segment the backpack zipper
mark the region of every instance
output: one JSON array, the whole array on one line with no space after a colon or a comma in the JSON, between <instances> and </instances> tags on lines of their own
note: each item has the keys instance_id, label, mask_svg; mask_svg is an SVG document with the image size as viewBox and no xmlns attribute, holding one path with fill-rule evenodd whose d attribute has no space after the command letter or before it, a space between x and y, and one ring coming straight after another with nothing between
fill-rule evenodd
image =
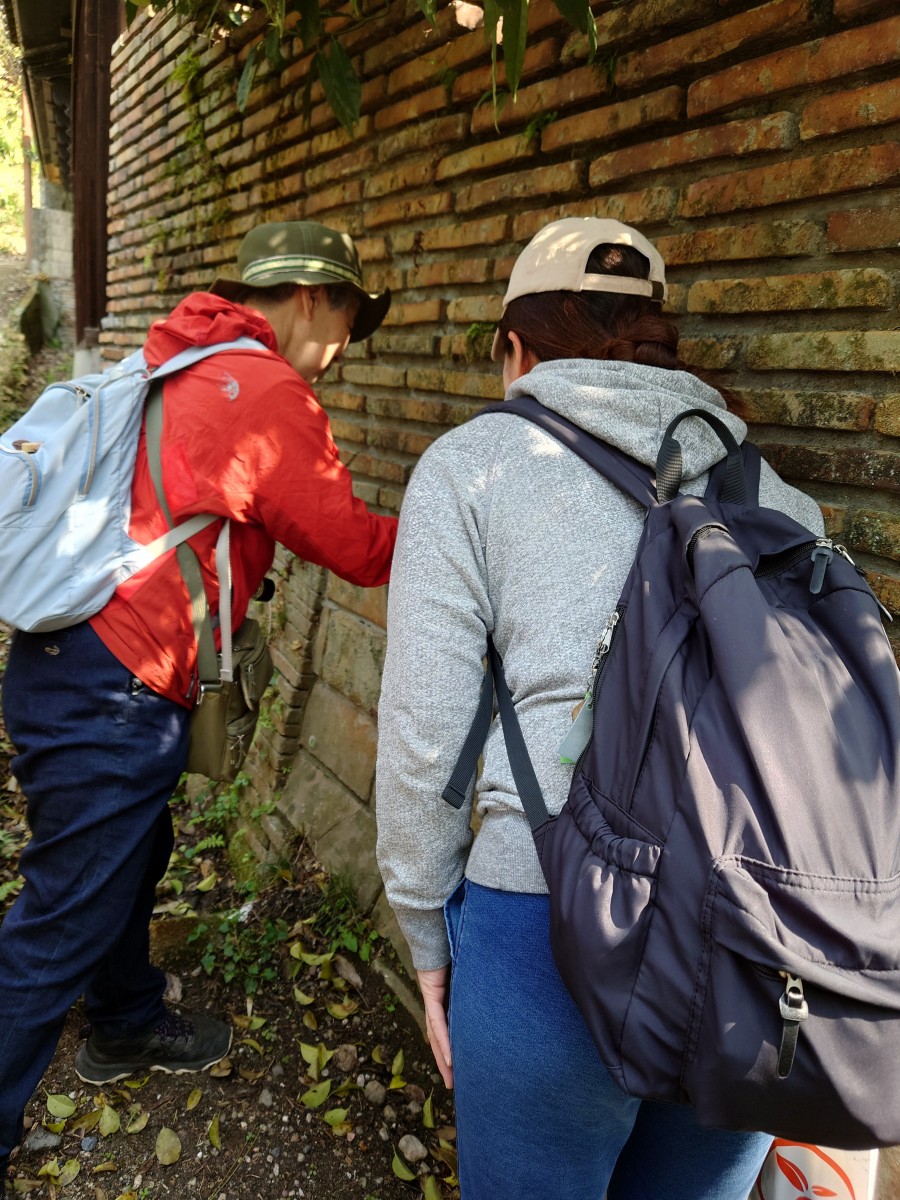
<instances>
[{"instance_id":1,"label":"backpack zipper","mask_svg":"<svg viewBox=\"0 0 900 1200\"><path fill-rule=\"evenodd\" d=\"M808 1005L805 998L803 981L786 969L779 970L753 961L752 966L761 974L770 979L781 979L785 981L785 990L779 998L779 1012L782 1022L782 1031L777 1063L777 1073L779 1078L784 1079L790 1074L795 1058L800 1025L809 1015Z\"/></svg>"},{"instance_id":2,"label":"backpack zipper","mask_svg":"<svg viewBox=\"0 0 900 1200\"><path fill-rule=\"evenodd\" d=\"M609 616L598 641L595 655L592 665L592 681L588 687L584 703L592 709L603 679L616 636L626 609L626 605L619 605ZM578 774L585 756L593 738L590 738L580 754L575 766L573 776Z\"/></svg>"}]
</instances>

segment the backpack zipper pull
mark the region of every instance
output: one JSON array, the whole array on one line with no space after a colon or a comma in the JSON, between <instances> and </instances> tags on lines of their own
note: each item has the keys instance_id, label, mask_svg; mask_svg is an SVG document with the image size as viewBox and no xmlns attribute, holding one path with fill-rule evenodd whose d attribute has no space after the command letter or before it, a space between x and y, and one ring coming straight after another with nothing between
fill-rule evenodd
<instances>
[{"instance_id":1,"label":"backpack zipper pull","mask_svg":"<svg viewBox=\"0 0 900 1200\"><path fill-rule=\"evenodd\" d=\"M808 1004L805 999L802 980L786 972L780 972L786 979L785 991L779 1000L779 1009L783 1024L781 1043L778 1056L777 1071L778 1076L783 1079L788 1076L793 1066L799 1034L800 1023L809 1016Z\"/></svg>"},{"instance_id":2,"label":"backpack zipper pull","mask_svg":"<svg viewBox=\"0 0 900 1200\"><path fill-rule=\"evenodd\" d=\"M812 552L811 559L813 563L813 570L810 582L809 589L812 594L819 594L823 585L827 568L834 556L834 544L828 539L821 538L816 540L815 546Z\"/></svg>"},{"instance_id":3,"label":"backpack zipper pull","mask_svg":"<svg viewBox=\"0 0 900 1200\"><path fill-rule=\"evenodd\" d=\"M616 626L620 618L620 614L618 610L614 610L610 615L605 626L597 645L597 651L593 666L593 671L595 675L600 664L601 660L609 651Z\"/></svg>"}]
</instances>

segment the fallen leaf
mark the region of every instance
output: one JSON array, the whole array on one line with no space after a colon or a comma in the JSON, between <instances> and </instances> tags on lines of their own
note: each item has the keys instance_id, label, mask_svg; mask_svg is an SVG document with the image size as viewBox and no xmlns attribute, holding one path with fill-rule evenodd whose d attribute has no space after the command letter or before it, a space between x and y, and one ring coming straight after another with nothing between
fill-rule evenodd
<instances>
[{"instance_id":1,"label":"fallen leaf","mask_svg":"<svg viewBox=\"0 0 900 1200\"><path fill-rule=\"evenodd\" d=\"M139 1090L147 1084L150 1078L149 1074L148 1076L138 1079L127 1080L123 1081L125 1087L134 1090Z\"/></svg>"},{"instance_id":2,"label":"fallen leaf","mask_svg":"<svg viewBox=\"0 0 900 1200\"><path fill-rule=\"evenodd\" d=\"M42 1125L51 1133L58 1134L62 1132L66 1127L66 1120L65 1119L53 1122L42 1121Z\"/></svg>"},{"instance_id":3,"label":"fallen leaf","mask_svg":"<svg viewBox=\"0 0 900 1200\"><path fill-rule=\"evenodd\" d=\"M139 1109L125 1127L125 1134L134 1134L143 1130L146 1126L149 1120L149 1112L140 1111Z\"/></svg>"},{"instance_id":4,"label":"fallen leaf","mask_svg":"<svg viewBox=\"0 0 900 1200\"><path fill-rule=\"evenodd\" d=\"M12 1182L12 1187L15 1194L25 1194L37 1188L43 1187L42 1181L38 1179L32 1179L20 1176L18 1176Z\"/></svg>"},{"instance_id":5,"label":"fallen leaf","mask_svg":"<svg viewBox=\"0 0 900 1200\"><path fill-rule=\"evenodd\" d=\"M359 1003L355 1000L350 1000L344 1003L328 1003L327 1010L330 1015L339 1020L345 1020L359 1009Z\"/></svg>"},{"instance_id":6,"label":"fallen leaf","mask_svg":"<svg viewBox=\"0 0 900 1200\"><path fill-rule=\"evenodd\" d=\"M434 1129L433 1098L433 1091L425 1101L423 1107L423 1125L429 1129Z\"/></svg>"},{"instance_id":7,"label":"fallen leaf","mask_svg":"<svg viewBox=\"0 0 900 1200\"><path fill-rule=\"evenodd\" d=\"M335 967L339 976L352 986L358 990L362 990L363 984L361 977L353 964L348 959L341 955L337 955L334 961Z\"/></svg>"},{"instance_id":8,"label":"fallen leaf","mask_svg":"<svg viewBox=\"0 0 900 1200\"><path fill-rule=\"evenodd\" d=\"M164 1126L160 1131L156 1143L156 1156L161 1165L171 1165L178 1161L181 1155L181 1143L176 1132Z\"/></svg>"},{"instance_id":9,"label":"fallen leaf","mask_svg":"<svg viewBox=\"0 0 900 1200\"><path fill-rule=\"evenodd\" d=\"M294 998L299 1005L306 1006L312 1004L315 998L314 996L306 994L299 988L295 987L293 991Z\"/></svg>"},{"instance_id":10,"label":"fallen leaf","mask_svg":"<svg viewBox=\"0 0 900 1200\"><path fill-rule=\"evenodd\" d=\"M186 1111L191 1111L198 1105L202 1097L202 1090L199 1088L194 1088L190 1094L186 1103Z\"/></svg>"},{"instance_id":11,"label":"fallen leaf","mask_svg":"<svg viewBox=\"0 0 900 1200\"><path fill-rule=\"evenodd\" d=\"M382 1046L378 1045L373 1050L371 1055L373 1062L383 1066L384 1063L384 1051Z\"/></svg>"},{"instance_id":12,"label":"fallen leaf","mask_svg":"<svg viewBox=\"0 0 900 1200\"><path fill-rule=\"evenodd\" d=\"M401 1076L394 1076L391 1080L388 1086L390 1090L396 1090L401 1089L406 1086L406 1080Z\"/></svg>"},{"instance_id":13,"label":"fallen leaf","mask_svg":"<svg viewBox=\"0 0 900 1200\"><path fill-rule=\"evenodd\" d=\"M427 1175L421 1182L422 1193L426 1200L441 1200L442 1196L441 1190L437 1181L433 1175Z\"/></svg>"},{"instance_id":14,"label":"fallen leaf","mask_svg":"<svg viewBox=\"0 0 900 1200\"><path fill-rule=\"evenodd\" d=\"M349 1109L336 1108L328 1111L322 1114L322 1119L329 1125L334 1126L344 1122L348 1113Z\"/></svg>"},{"instance_id":15,"label":"fallen leaf","mask_svg":"<svg viewBox=\"0 0 900 1200\"><path fill-rule=\"evenodd\" d=\"M58 1177L60 1173L60 1169L58 1159L54 1158L41 1166L38 1172L38 1176L46 1176L54 1178Z\"/></svg>"},{"instance_id":16,"label":"fallen leaf","mask_svg":"<svg viewBox=\"0 0 900 1200\"><path fill-rule=\"evenodd\" d=\"M76 1110L76 1104L66 1095L55 1094L47 1096L46 1105L49 1112L54 1116L58 1118L67 1118L73 1115Z\"/></svg>"},{"instance_id":17,"label":"fallen leaf","mask_svg":"<svg viewBox=\"0 0 900 1200\"><path fill-rule=\"evenodd\" d=\"M82 1115L70 1126L70 1132L83 1137L88 1132L98 1125L103 1109L96 1108Z\"/></svg>"},{"instance_id":18,"label":"fallen leaf","mask_svg":"<svg viewBox=\"0 0 900 1200\"><path fill-rule=\"evenodd\" d=\"M318 1021L314 1014L311 1010L307 1010L303 1013L302 1020L304 1025L308 1028L314 1031L318 1029Z\"/></svg>"},{"instance_id":19,"label":"fallen leaf","mask_svg":"<svg viewBox=\"0 0 900 1200\"><path fill-rule=\"evenodd\" d=\"M98 1126L101 1136L106 1137L120 1130L121 1123L119 1114L115 1109L108 1105L102 1108Z\"/></svg>"},{"instance_id":20,"label":"fallen leaf","mask_svg":"<svg viewBox=\"0 0 900 1200\"><path fill-rule=\"evenodd\" d=\"M256 1082L260 1079L267 1073L266 1068L254 1071L244 1067L238 1069L241 1078L249 1082Z\"/></svg>"},{"instance_id":21,"label":"fallen leaf","mask_svg":"<svg viewBox=\"0 0 900 1200\"><path fill-rule=\"evenodd\" d=\"M198 892L205 893L211 891L219 881L219 877L214 871L212 873L196 885L195 890Z\"/></svg>"},{"instance_id":22,"label":"fallen leaf","mask_svg":"<svg viewBox=\"0 0 900 1200\"><path fill-rule=\"evenodd\" d=\"M326 1079L300 1096L300 1101L305 1107L313 1109L318 1108L327 1098L331 1090L331 1081Z\"/></svg>"},{"instance_id":23,"label":"fallen leaf","mask_svg":"<svg viewBox=\"0 0 900 1200\"><path fill-rule=\"evenodd\" d=\"M118 1169L116 1161L109 1160L101 1163L92 1168L92 1174L114 1171Z\"/></svg>"},{"instance_id":24,"label":"fallen leaf","mask_svg":"<svg viewBox=\"0 0 900 1200\"><path fill-rule=\"evenodd\" d=\"M227 1077L233 1072L233 1065L229 1058L224 1058L209 1068L209 1075L213 1077Z\"/></svg>"},{"instance_id":25,"label":"fallen leaf","mask_svg":"<svg viewBox=\"0 0 900 1200\"><path fill-rule=\"evenodd\" d=\"M402 1074L404 1066L404 1053L401 1048L396 1054L392 1062L391 1071L392 1076L398 1076Z\"/></svg>"},{"instance_id":26,"label":"fallen leaf","mask_svg":"<svg viewBox=\"0 0 900 1200\"><path fill-rule=\"evenodd\" d=\"M215 1148L221 1150L220 1129L220 1116L218 1113L209 1126L207 1131L210 1142Z\"/></svg>"},{"instance_id":27,"label":"fallen leaf","mask_svg":"<svg viewBox=\"0 0 900 1200\"><path fill-rule=\"evenodd\" d=\"M416 1176L414 1172L410 1170L400 1157L395 1148L392 1163L392 1170L396 1177L405 1181L411 1181L415 1180Z\"/></svg>"}]
</instances>

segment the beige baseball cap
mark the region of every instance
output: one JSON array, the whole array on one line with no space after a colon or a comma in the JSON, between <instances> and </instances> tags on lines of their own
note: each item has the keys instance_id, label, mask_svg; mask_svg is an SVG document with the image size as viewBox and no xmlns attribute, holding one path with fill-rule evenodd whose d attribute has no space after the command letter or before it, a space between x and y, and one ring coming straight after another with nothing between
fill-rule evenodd
<instances>
[{"instance_id":1,"label":"beige baseball cap","mask_svg":"<svg viewBox=\"0 0 900 1200\"><path fill-rule=\"evenodd\" d=\"M263 223L250 231L240 245L237 264L241 279L217 278L208 290L229 300L235 299L244 286L269 287L285 283L312 285L339 283L350 285L359 297L360 307L349 338L353 342L364 340L380 326L390 306L391 294L389 288L381 293L370 293L364 289L358 251L349 235L312 221Z\"/></svg>"},{"instance_id":2,"label":"beige baseball cap","mask_svg":"<svg viewBox=\"0 0 900 1200\"><path fill-rule=\"evenodd\" d=\"M609 293L643 296L662 302L667 296L664 262L657 250L640 232L614 219L570 217L550 223L536 234L516 259L503 302L504 313L510 302L520 297L548 291L600 291ZM606 274L585 274L586 265L593 250L601 244L628 245L642 254L650 262L648 279ZM495 334L491 356L494 361L502 360L501 337L499 330Z\"/></svg>"}]
</instances>

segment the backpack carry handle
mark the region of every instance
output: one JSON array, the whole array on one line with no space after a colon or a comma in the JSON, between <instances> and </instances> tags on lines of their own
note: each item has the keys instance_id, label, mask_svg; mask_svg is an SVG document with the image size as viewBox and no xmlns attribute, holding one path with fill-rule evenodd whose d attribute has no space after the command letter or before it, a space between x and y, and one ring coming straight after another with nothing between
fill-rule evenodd
<instances>
[{"instance_id":1,"label":"backpack carry handle","mask_svg":"<svg viewBox=\"0 0 900 1200\"><path fill-rule=\"evenodd\" d=\"M717 498L724 502L742 504L747 502L747 490L745 485L743 460L740 446L727 426L720 419L704 409L694 408L681 413L671 421L665 432L657 459L656 472L657 495L660 503L671 501L678 493L682 481L683 465L681 446L674 436L675 429L686 417L701 417L716 433L727 451L724 480Z\"/></svg>"}]
</instances>

